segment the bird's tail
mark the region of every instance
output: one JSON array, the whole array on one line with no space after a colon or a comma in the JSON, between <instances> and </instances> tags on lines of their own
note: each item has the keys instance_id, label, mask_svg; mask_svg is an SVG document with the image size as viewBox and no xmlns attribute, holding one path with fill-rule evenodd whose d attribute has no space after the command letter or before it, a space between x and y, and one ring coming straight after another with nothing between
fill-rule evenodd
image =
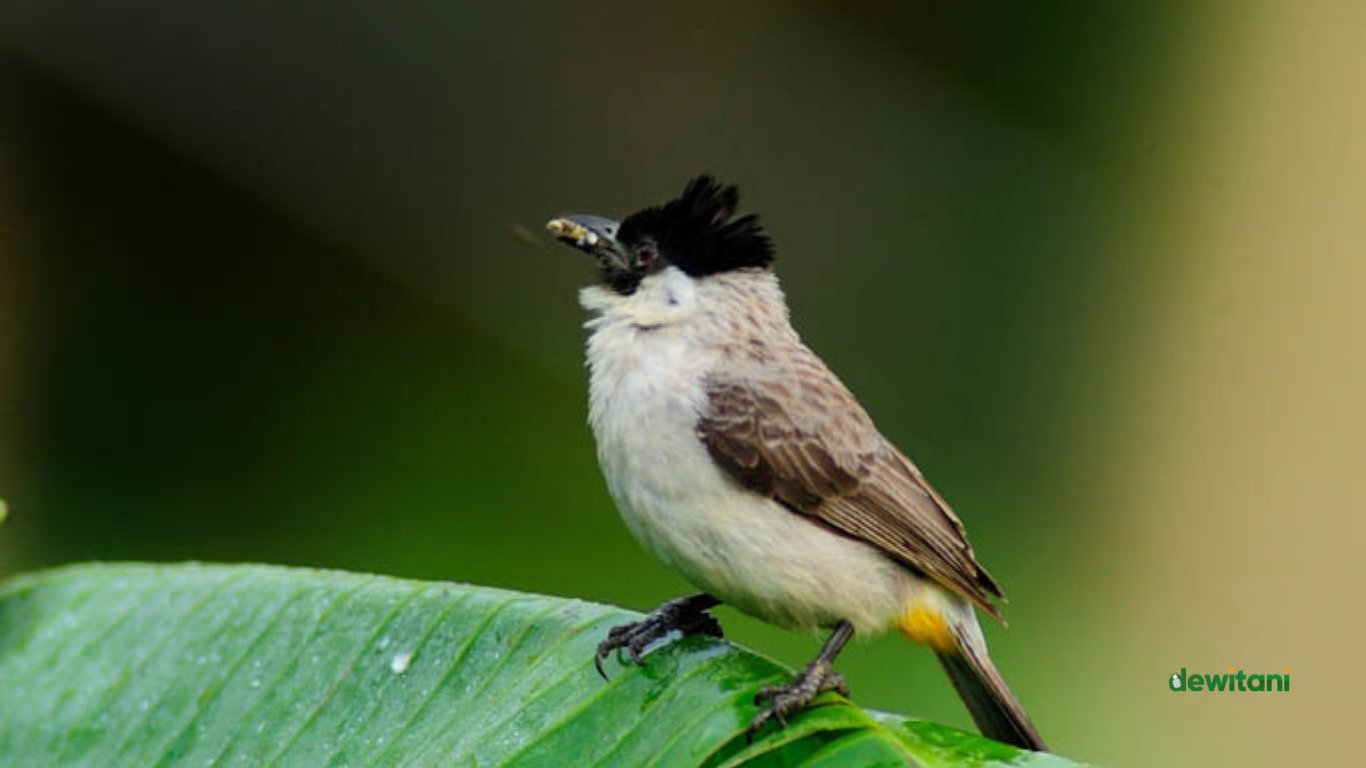
<instances>
[{"instance_id":1,"label":"bird's tail","mask_svg":"<svg viewBox=\"0 0 1366 768\"><path fill-rule=\"evenodd\" d=\"M983 735L1027 750L1048 751L1046 746L1019 701L1012 692L990 659L983 636L974 616L970 612L966 621L947 623L939 613L927 618L922 608L912 611L900 624L901 631L913 640L929 646L934 650L960 697Z\"/></svg>"}]
</instances>

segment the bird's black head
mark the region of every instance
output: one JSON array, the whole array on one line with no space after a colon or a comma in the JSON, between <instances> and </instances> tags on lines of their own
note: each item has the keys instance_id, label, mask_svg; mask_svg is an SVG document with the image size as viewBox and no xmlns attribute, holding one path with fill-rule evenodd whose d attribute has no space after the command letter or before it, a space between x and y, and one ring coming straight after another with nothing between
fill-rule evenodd
<instances>
[{"instance_id":1,"label":"bird's black head","mask_svg":"<svg viewBox=\"0 0 1366 768\"><path fill-rule=\"evenodd\" d=\"M599 216L571 215L550 221L547 228L560 240L597 257L603 281L619 293L630 295L647 275L672 266L695 278L742 269L768 268L774 259L772 244L753 214L735 217L740 195L736 186L722 186L711 176L700 176L689 182L679 197L664 204L635 212L619 223Z\"/></svg>"}]
</instances>

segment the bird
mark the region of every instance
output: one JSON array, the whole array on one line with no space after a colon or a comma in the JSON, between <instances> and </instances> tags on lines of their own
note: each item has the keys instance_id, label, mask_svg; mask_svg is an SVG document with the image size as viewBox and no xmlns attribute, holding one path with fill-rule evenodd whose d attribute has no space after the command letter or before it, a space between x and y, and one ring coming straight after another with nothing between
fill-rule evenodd
<instances>
[{"instance_id":1,"label":"bird","mask_svg":"<svg viewBox=\"0 0 1366 768\"><path fill-rule=\"evenodd\" d=\"M851 637L869 637L893 629L934 651L982 734L1031 751L1048 749L1025 711L991 660L977 617L978 610L1000 622L1003 591L978 562L959 518L912 461L883 435L852 393L797 334L774 267L775 245L754 214L739 215L740 190L704 174L689 181L678 197L618 219L570 213L547 222L551 236L595 258L598 281L580 290L579 302L586 313L589 420L606 485L628 529L645 549L701 591L666 602L641 620L613 627L595 651L597 671L613 653L639 664L650 651L678 635L723 635L710 609L722 604L788 630L830 633L819 653L788 683L759 690L749 736L775 721L781 726L825 692L850 693L834 662Z\"/></svg>"}]
</instances>

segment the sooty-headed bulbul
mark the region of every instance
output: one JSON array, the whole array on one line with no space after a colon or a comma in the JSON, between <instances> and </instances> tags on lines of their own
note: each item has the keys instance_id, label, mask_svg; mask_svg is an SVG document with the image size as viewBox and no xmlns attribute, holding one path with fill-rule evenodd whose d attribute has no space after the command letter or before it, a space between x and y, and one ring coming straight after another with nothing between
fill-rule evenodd
<instances>
[{"instance_id":1,"label":"sooty-headed bulbul","mask_svg":"<svg viewBox=\"0 0 1366 768\"><path fill-rule=\"evenodd\" d=\"M1027 749L1044 750L1045 744L988 656L976 608L999 620L1000 587L976 560L961 521L910 460L882 435L853 395L796 334L773 266L774 246L753 215L738 216L739 191L705 176L692 180L678 198L616 221L599 216L569 215L548 222L554 237L596 257L601 283L581 290L580 301L589 314L590 423L609 490L628 527L644 547L704 592L668 602L641 621L613 628L596 651L597 668L615 650L635 659L674 632L721 635L720 624L706 611L722 602L770 623L797 630L832 629L822 650L791 683L761 690L750 732L808 706L823 691L848 691L832 664L849 639L894 628L935 652L983 734Z\"/></svg>"}]
</instances>

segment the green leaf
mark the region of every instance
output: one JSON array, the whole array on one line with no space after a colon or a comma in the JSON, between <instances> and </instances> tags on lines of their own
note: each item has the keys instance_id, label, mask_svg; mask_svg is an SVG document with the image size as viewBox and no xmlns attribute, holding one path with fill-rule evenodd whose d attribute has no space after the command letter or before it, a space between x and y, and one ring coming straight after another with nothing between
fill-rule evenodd
<instances>
[{"instance_id":1,"label":"green leaf","mask_svg":"<svg viewBox=\"0 0 1366 768\"><path fill-rule=\"evenodd\" d=\"M592 650L610 626L638 615L579 601L452 584L412 582L376 576L259 566L83 565L14 579L0 588L0 764L8 766L253 766L738 766L1073 766L1067 760L1018 750L936 725L861 710L836 697L747 744L744 735L757 689L791 674L770 660L713 639L689 638L652 653L641 669L611 664L607 683L592 669Z\"/></svg>"}]
</instances>

